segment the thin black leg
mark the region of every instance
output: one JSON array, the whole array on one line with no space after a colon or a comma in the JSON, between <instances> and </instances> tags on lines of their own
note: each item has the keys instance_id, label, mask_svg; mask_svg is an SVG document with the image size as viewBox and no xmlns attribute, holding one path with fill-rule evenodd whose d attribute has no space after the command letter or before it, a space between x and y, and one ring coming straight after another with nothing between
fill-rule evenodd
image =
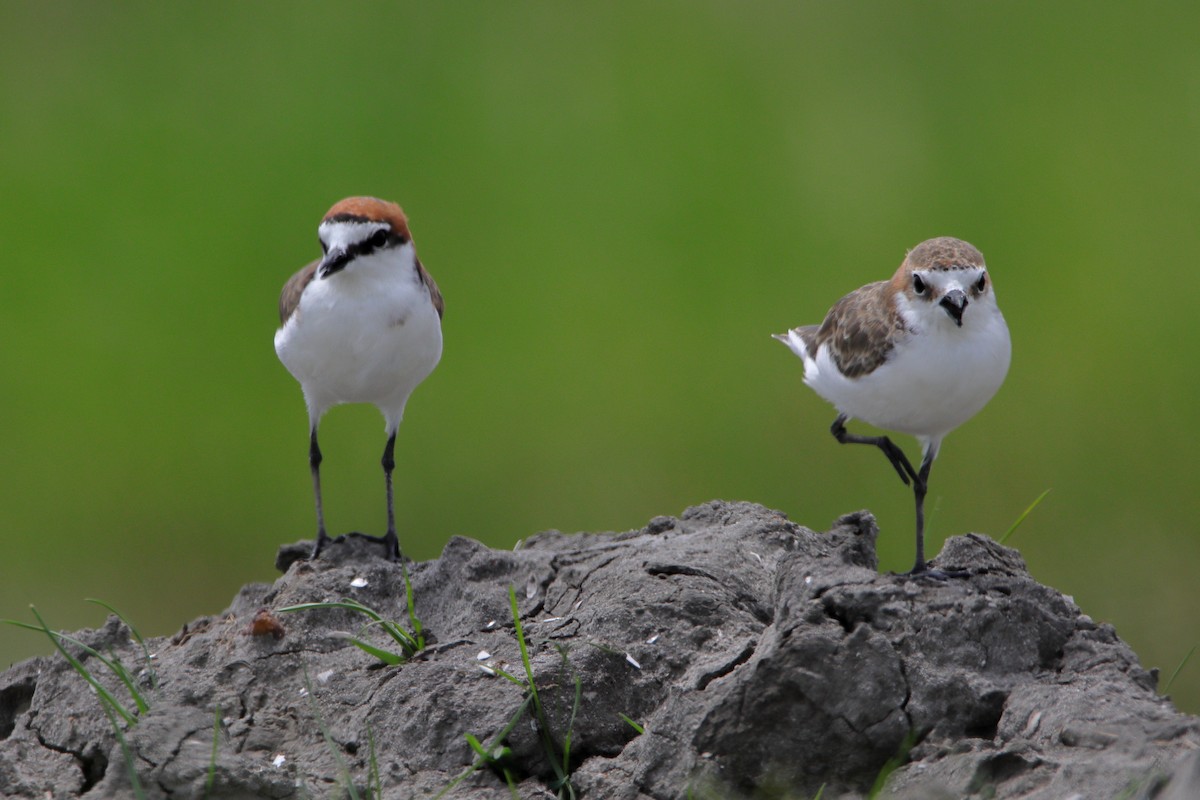
<instances>
[{"instance_id":1,"label":"thin black leg","mask_svg":"<svg viewBox=\"0 0 1200 800\"><path fill-rule=\"evenodd\" d=\"M918 475L913 485L916 507L916 555L914 567L909 574L916 575L927 571L928 567L924 555L924 503L928 486L928 479L935 453L931 448L925 455Z\"/></svg>"},{"instance_id":2,"label":"thin black leg","mask_svg":"<svg viewBox=\"0 0 1200 800\"><path fill-rule=\"evenodd\" d=\"M395 465L394 458L394 451L396 432L392 431L387 441L381 461L385 477L387 505L387 530L384 536L376 536L358 532L351 532L345 535L366 540L372 542L381 543L385 546L386 556L389 561L397 562L401 559L401 555L395 523L394 511L392 473Z\"/></svg>"},{"instance_id":3,"label":"thin black leg","mask_svg":"<svg viewBox=\"0 0 1200 800\"><path fill-rule=\"evenodd\" d=\"M392 431L388 438L381 461L385 476L387 509L387 530L383 539L386 549L388 559L395 562L401 560L401 555L395 523L392 474L395 465L394 458L394 451L396 432Z\"/></svg>"},{"instance_id":4,"label":"thin black leg","mask_svg":"<svg viewBox=\"0 0 1200 800\"><path fill-rule=\"evenodd\" d=\"M869 436L857 435L849 433L844 424L848 415L842 414L837 417L830 430L839 443L845 444L850 443L866 444L876 446L885 454L905 485L910 485L910 478L914 485L920 481L918 475L905 455L887 436Z\"/></svg>"},{"instance_id":5,"label":"thin black leg","mask_svg":"<svg viewBox=\"0 0 1200 800\"><path fill-rule=\"evenodd\" d=\"M963 570L947 570L931 568L925 559L924 546L924 502L926 497L931 466L936 454L937 449L936 445L927 449L917 478L914 482L914 494L916 506L916 556L913 569L904 575L909 577L942 580L970 577L970 572Z\"/></svg>"},{"instance_id":6,"label":"thin black leg","mask_svg":"<svg viewBox=\"0 0 1200 800\"><path fill-rule=\"evenodd\" d=\"M318 529L316 542L309 559L316 559L329 540L326 530L324 520L319 468L322 460L322 455L318 445L317 426L313 425L310 434L310 444L309 459L315 499L315 504Z\"/></svg>"}]
</instances>

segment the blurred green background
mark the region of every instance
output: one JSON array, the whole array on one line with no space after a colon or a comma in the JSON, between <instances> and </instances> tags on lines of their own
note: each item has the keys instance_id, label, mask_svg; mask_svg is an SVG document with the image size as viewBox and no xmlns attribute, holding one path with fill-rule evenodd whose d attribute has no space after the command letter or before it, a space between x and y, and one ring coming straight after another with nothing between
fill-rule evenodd
<instances>
[{"instance_id":1,"label":"blurred green background","mask_svg":"<svg viewBox=\"0 0 1200 800\"><path fill-rule=\"evenodd\" d=\"M1037 578L1064 591L1168 675L1200 638L1197 315L1200 190L1200 6L1190 3L639 3L574 4L14 3L0 4L0 248L0 372L3 376L0 615L27 619L31 602L58 628L96 626L105 616L84 597L108 600L153 634L169 634L197 615L221 612L245 581L272 581L275 548L313 534L302 394L273 354L277 293L287 276L317 254L316 222L343 195L375 193L407 209L420 253L447 296L444 361L411 400L397 446L398 508L405 551L427 560L455 533L505 548L538 530L624 530L715 497L759 501L821 531L838 515L867 506L880 518L882 569L907 570L913 550L911 497L878 453L838 446L827 432L835 412L801 383L801 363L768 334L818 320L842 293L891 274L909 248L932 235L959 235L984 251L1013 334L1014 360L1006 385L985 411L946 440L931 481L931 552L949 535L978 530L999 537L1041 491L1054 490L1013 537ZM326 509L332 531L382 531L382 420L372 407L336 408L324 421ZM48 648L33 633L0 627L0 666ZM1171 692L1183 709L1200 712L1200 658L1186 666Z\"/></svg>"}]
</instances>

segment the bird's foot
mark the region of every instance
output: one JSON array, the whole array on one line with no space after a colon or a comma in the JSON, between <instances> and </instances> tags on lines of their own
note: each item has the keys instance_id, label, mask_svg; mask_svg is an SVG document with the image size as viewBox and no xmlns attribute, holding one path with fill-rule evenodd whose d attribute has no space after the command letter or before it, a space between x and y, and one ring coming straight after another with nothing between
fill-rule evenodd
<instances>
[{"instance_id":1,"label":"bird's foot","mask_svg":"<svg viewBox=\"0 0 1200 800\"><path fill-rule=\"evenodd\" d=\"M325 547L331 540L323 528L317 532L319 533L307 560L316 560Z\"/></svg>"},{"instance_id":2,"label":"bird's foot","mask_svg":"<svg viewBox=\"0 0 1200 800\"><path fill-rule=\"evenodd\" d=\"M351 531L338 538L340 540L346 537L354 537L367 541L384 545L386 552L387 560L396 563L402 561L403 557L400 551L398 543L398 539L394 533L391 533L380 536L372 535L356 531Z\"/></svg>"}]
</instances>

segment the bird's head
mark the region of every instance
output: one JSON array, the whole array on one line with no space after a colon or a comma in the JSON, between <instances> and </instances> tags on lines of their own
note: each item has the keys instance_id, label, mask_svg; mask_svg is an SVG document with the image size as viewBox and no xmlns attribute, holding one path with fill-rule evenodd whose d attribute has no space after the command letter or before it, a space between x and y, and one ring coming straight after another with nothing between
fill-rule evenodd
<instances>
[{"instance_id":1,"label":"bird's head","mask_svg":"<svg viewBox=\"0 0 1200 800\"><path fill-rule=\"evenodd\" d=\"M957 327L963 327L968 307L973 304L996 305L990 278L982 255L972 244L950 237L941 237L924 241L909 253L892 279L893 287L906 298L908 307L925 320L937 319L942 312Z\"/></svg>"},{"instance_id":2,"label":"bird's head","mask_svg":"<svg viewBox=\"0 0 1200 800\"><path fill-rule=\"evenodd\" d=\"M326 279L345 269L359 259L365 259L401 249L413 247L406 216L397 204L370 197L351 197L336 203L321 221L318 231L323 257L317 269L317 278Z\"/></svg>"}]
</instances>

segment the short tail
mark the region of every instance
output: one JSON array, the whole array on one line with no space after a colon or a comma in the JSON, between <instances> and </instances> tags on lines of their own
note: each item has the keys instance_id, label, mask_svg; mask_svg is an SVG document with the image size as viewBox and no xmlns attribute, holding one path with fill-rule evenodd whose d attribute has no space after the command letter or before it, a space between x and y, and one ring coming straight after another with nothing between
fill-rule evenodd
<instances>
[{"instance_id":1,"label":"short tail","mask_svg":"<svg viewBox=\"0 0 1200 800\"><path fill-rule=\"evenodd\" d=\"M808 350L808 343L803 336L807 329L804 327L799 327L780 334L773 334L772 337L782 342L786 345L799 357L807 361L809 355Z\"/></svg>"}]
</instances>

